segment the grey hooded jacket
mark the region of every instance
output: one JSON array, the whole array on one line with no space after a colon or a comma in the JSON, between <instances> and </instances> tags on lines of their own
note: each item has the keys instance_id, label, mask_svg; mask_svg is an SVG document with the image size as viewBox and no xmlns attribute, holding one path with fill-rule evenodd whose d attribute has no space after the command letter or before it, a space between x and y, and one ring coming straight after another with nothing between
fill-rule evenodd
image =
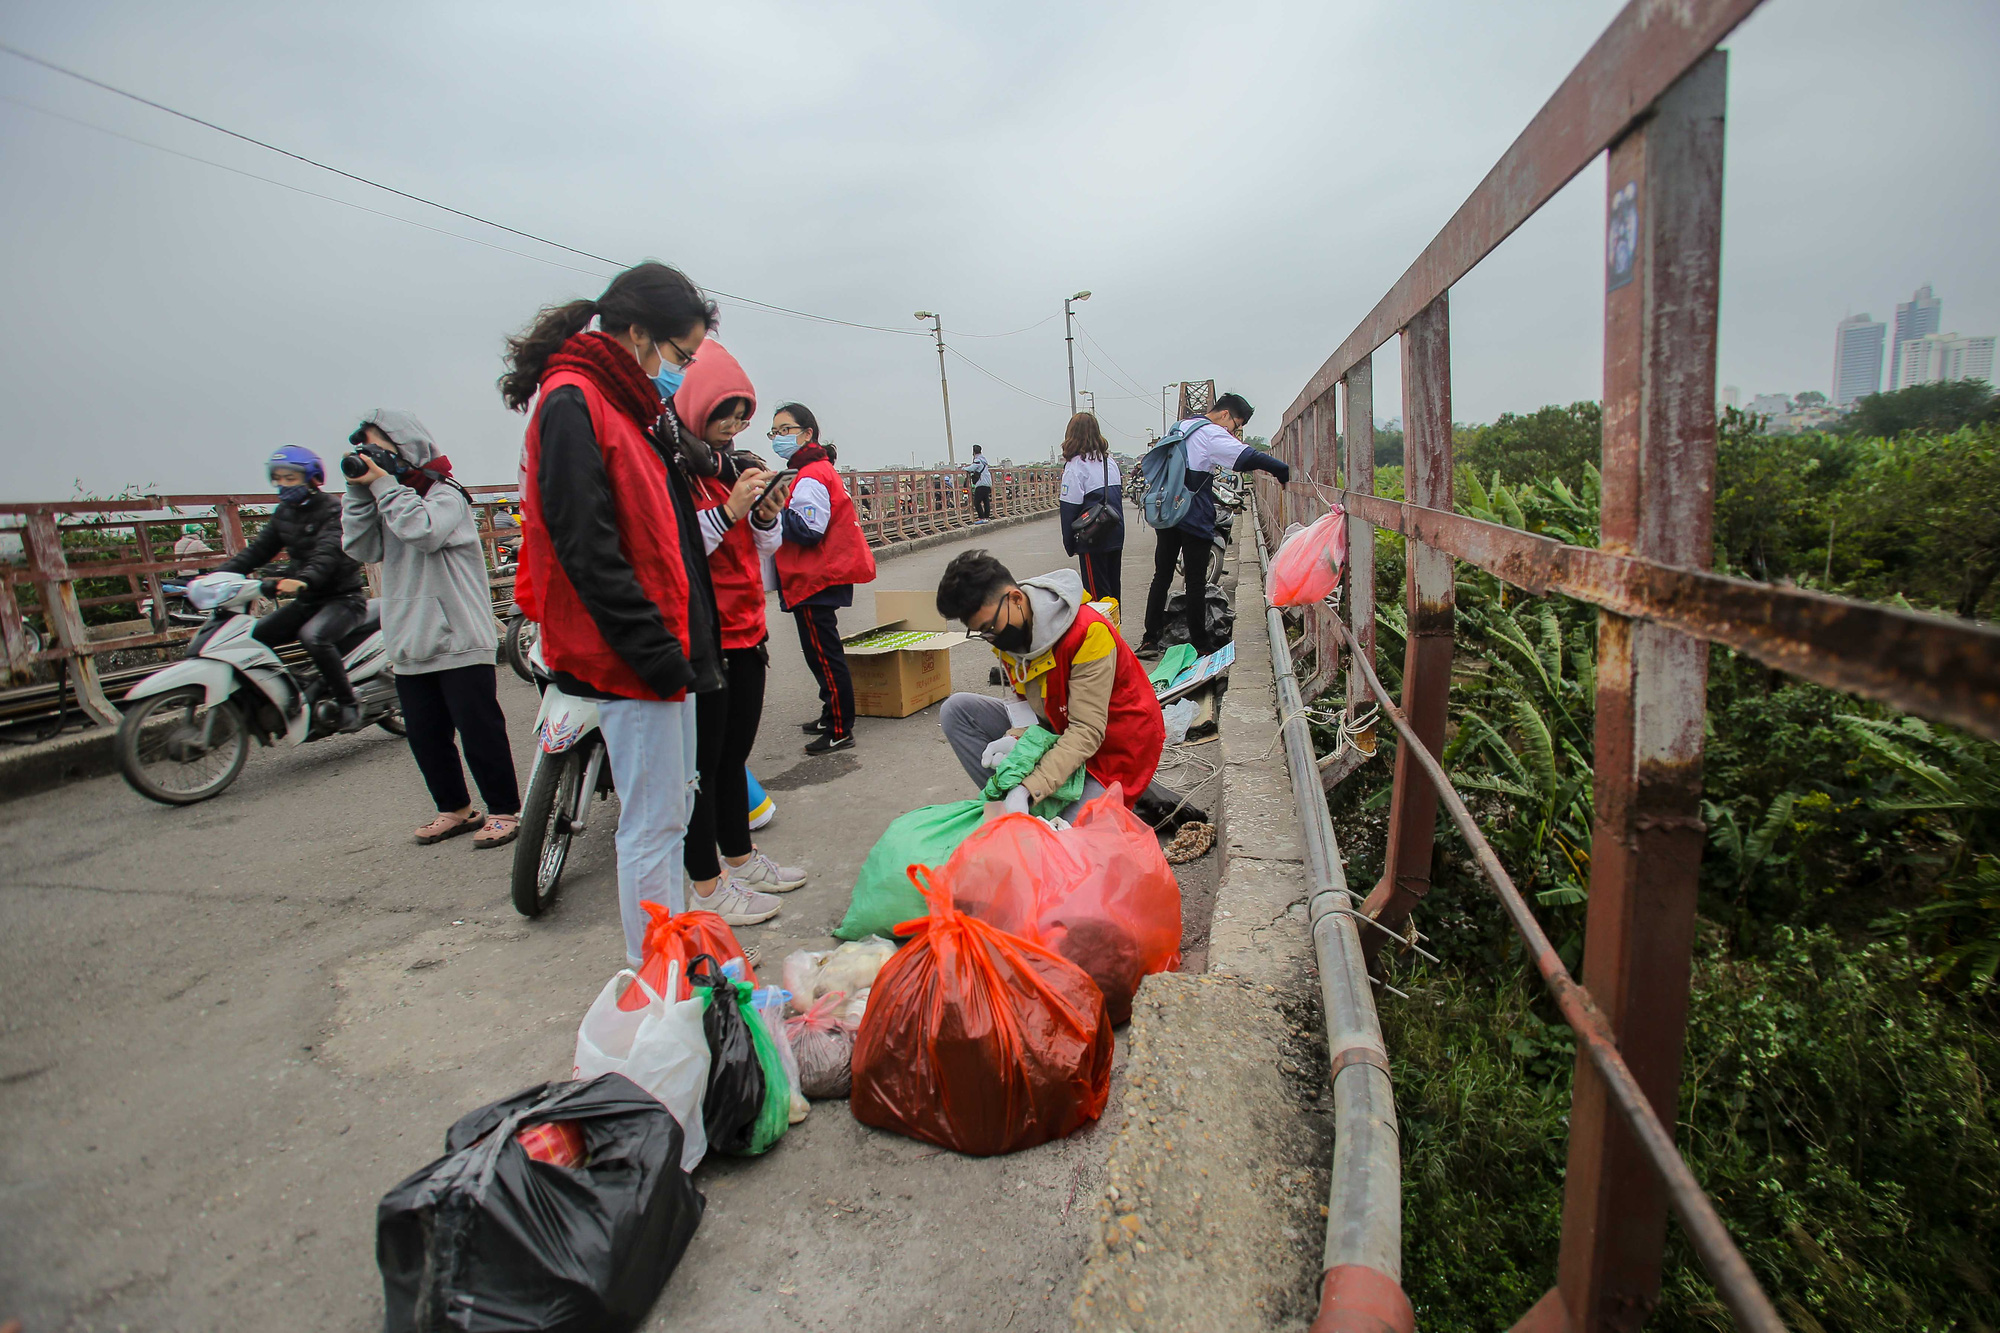
<instances>
[{"instance_id":1,"label":"grey hooded jacket","mask_svg":"<svg viewBox=\"0 0 2000 1333\"><path fill-rule=\"evenodd\" d=\"M492 611L488 575L472 506L455 486L435 482L424 495L386 475L368 484L348 483L342 511L343 547L349 556L364 563L381 562L381 618L387 654L396 673L419 674L494 663L498 637ZM378 408L363 419L391 440L402 458L419 466L440 454L428 431L412 413Z\"/></svg>"}]
</instances>

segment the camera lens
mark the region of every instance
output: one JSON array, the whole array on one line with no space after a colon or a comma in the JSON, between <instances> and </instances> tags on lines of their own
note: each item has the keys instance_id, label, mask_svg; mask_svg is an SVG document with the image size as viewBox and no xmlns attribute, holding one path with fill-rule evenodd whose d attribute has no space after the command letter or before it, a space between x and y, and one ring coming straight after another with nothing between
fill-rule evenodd
<instances>
[{"instance_id":1,"label":"camera lens","mask_svg":"<svg viewBox=\"0 0 2000 1333\"><path fill-rule=\"evenodd\" d=\"M339 462L340 469L345 476L351 479L358 479L367 471L367 463L357 454L349 454L341 457Z\"/></svg>"}]
</instances>

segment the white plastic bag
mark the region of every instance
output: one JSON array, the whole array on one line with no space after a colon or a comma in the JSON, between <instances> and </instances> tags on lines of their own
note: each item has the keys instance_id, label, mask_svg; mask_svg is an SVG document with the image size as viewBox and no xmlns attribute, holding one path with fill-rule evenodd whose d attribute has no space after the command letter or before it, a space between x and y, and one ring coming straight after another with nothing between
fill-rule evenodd
<instances>
[{"instance_id":1,"label":"white plastic bag","mask_svg":"<svg viewBox=\"0 0 2000 1333\"><path fill-rule=\"evenodd\" d=\"M712 1059L702 1025L703 997L672 1003L661 998L629 968L614 975L587 1012L579 1028L573 1065L573 1078L584 1079L619 1072L665 1104L684 1130L682 1167L691 1172L706 1154L708 1145L703 1124L702 1103ZM618 1004L627 984L639 986L648 1000L644 1008L623 1011ZM669 967L667 995L677 992L679 963Z\"/></svg>"},{"instance_id":2,"label":"white plastic bag","mask_svg":"<svg viewBox=\"0 0 2000 1333\"><path fill-rule=\"evenodd\" d=\"M865 986L858 991L849 996L841 1014L841 1024L851 1032L857 1032L864 1016L872 987Z\"/></svg>"},{"instance_id":3,"label":"white plastic bag","mask_svg":"<svg viewBox=\"0 0 2000 1333\"><path fill-rule=\"evenodd\" d=\"M844 943L834 950L820 968L816 978L816 995L836 990L845 991L850 997L871 986L876 975L898 948L894 942L879 936L870 936L861 940Z\"/></svg>"},{"instance_id":4,"label":"white plastic bag","mask_svg":"<svg viewBox=\"0 0 2000 1333\"><path fill-rule=\"evenodd\" d=\"M1184 743L1198 713L1198 705L1192 698L1184 698L1166 706L1163 711L1166 730L1165 744L1171 746Z\"/></svg>"},{"instance_id":5,"label":"white plastic bag","mask_svg":"<svg viewBox=\"0 0 2000 1333\"><path fill-rule=\"evenodd\" d=\"M789 1124L797 1124L806 1118L810 1110L810 1104L802 1092L799 1064L786 1034L786 1015L791 993L783 988L765 987L753 991L752 1004L777 1050L788 1080L789 1102Z\"/></svg>"},{"instance_id":6,"label":"white plastic bag","mask_svg":"<svg viewBox=\"0 0 2000 1333\"><path fill-rule=\"evenodd\" d=\"M797 950L783 960L781 974L783 987L792 993L791 1008L794 1013L804 1013L820 992L819 971L831 954L832 950Z\"/></svg>"}]
</instances>

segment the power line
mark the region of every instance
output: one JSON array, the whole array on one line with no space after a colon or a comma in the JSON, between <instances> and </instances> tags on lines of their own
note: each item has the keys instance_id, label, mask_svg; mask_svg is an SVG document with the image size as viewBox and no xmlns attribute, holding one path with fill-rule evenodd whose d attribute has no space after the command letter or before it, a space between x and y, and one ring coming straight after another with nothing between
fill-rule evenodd
<instances>
[{"instance_id":1,"label":"power line","mask_svg":"<svg viewBox=\"0 0 2000 1333\"><path fill-rule=\"evenodd\" d=\"M946 350L989 378L1018 393L1055 407L1065 408L1067 404L1038 395L1006 380L977 363L946 343Z\"/></svg>"},{"instance_id":2,"label":"power line","mask_svg":"<svg viewBox=\"0 0 2000 1333\"><path fill-rule=\"evenodd\" d=\"M255 173L142 139L5 94L0 94L1 101L111 137L233 174L411 226L587 276L600 276L596 272L444 229Z\"/></svg>"},{"instance_id":3,"label":"power line","mask_svg":"<svg viewBox=\"0 0 2000 1333\"><path fill-rule=\"evenodd\" d=\"M371 179L181 110L56 63L2 41L0 52L199 126L355 182L547 246L620 269L630 266L625 263L533 233ZM926 336L919 331L875 325L814 314L711 288L706 289L717 296L797 318L905 336Z\"/></svg>"},{"instance_id":4,"label":"power line","mask_svg":"<svg viewBox=\"0 0 2000 1333\"><path fill-rule=\"evenodd\" d=\"M1137 381L1119 365L1105 348L1089 332L1079 317L1076 322L1079 329L1090 343L1106 356L1126 382L1119 387L1131 388L1139 396L1150 397L1137 385Z\"/></svg>"},{"instance_id":5,"label":"power line","mask_svg":"<svg viewBox=\"0 0 2000 1333\"><path fill-rule=\"evenodd\" d=\"M1058 311L1028 326L1003 333L983 334L966 333L952 330L954 336L961 337L983 339L1000 338L1014 336L1042 326L1050 322L1054 319L1060 317Z\"/></svg>"}]
</instances>

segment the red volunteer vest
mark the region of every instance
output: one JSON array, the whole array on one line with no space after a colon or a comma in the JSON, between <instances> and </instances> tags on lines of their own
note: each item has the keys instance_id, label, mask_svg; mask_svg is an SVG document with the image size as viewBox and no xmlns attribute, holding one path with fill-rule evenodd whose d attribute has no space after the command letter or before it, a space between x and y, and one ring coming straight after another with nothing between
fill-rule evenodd
<instances>
[{"instance_id":1,"label":"red volunteer vest","mask_svg":"<svg viewBox=\"0 0 2000 1333\"><path fill-rule=\"evenodd\" d=\"M542 381L541 402L554 389L574 384L584 395L610 484L622 553L632 566L641 587L659 609L666 625L688 651L687 605L689 590L665 463L635 420L611 406L589 377L560 370ZM543 517L539 489L539 405L526 433L522 468L523 538L516 594L525 612L540 624L541 648L546 665L612 695L643 700L661 699L604 640L555 556ZM683 690L671 696L670 702L686 697Z\"/></svg>"},{"instance_id":2,"label":"red volunteer vest","mask_svg":"<svg viewBox=\"0 0 2000 1333\"><path fill-rule=\"evenodd\" d=\"M1106 787L1122 783L1124 803L1130 809L1153 779L1163 751L1165 728L1161 708L1143 665L1116 629L1087 604L1079 609L1076 620L1051 651L1055 661L1046 678L1044 700L1051 729L1060 735L1068 727L1067 693L1071 664L1091 624L1104 624L1114 639L1117 663L1104 740L1097 752L1084 764L1087 774Z\"/></svg>"},{"instance_id":3,"label":"red volunteer vest","mask_svg":"<svg viewBox=\"0 0 2000 1333\"><path fill-rule=\"evenodd\" d=\"M754 648L768 637L766 623L766 599L759 556L747 517L733 525L709 558L711 578L716 598L722 644L725 649ZM718 509L727 499L732 489L716 477L695 478L695 503L698 510Z\"/></svg>"},{"instance_id":4,"label":"red volunteer vest","mask_svg":"<svg viewBox=\"0 0 2000 1333\"><path fill-rule=\"evenodd\" d=\"M876 562L856 519L854 507L833 466L823 458L809 464L799 472L799 480L814 479L826 487L833 509L823 541L814 547L802 547L788 541L780 546L775 558L785 606L796 607L806 599L832 586L872 582L876 575Z\"/></svg>"}]
</instances>

